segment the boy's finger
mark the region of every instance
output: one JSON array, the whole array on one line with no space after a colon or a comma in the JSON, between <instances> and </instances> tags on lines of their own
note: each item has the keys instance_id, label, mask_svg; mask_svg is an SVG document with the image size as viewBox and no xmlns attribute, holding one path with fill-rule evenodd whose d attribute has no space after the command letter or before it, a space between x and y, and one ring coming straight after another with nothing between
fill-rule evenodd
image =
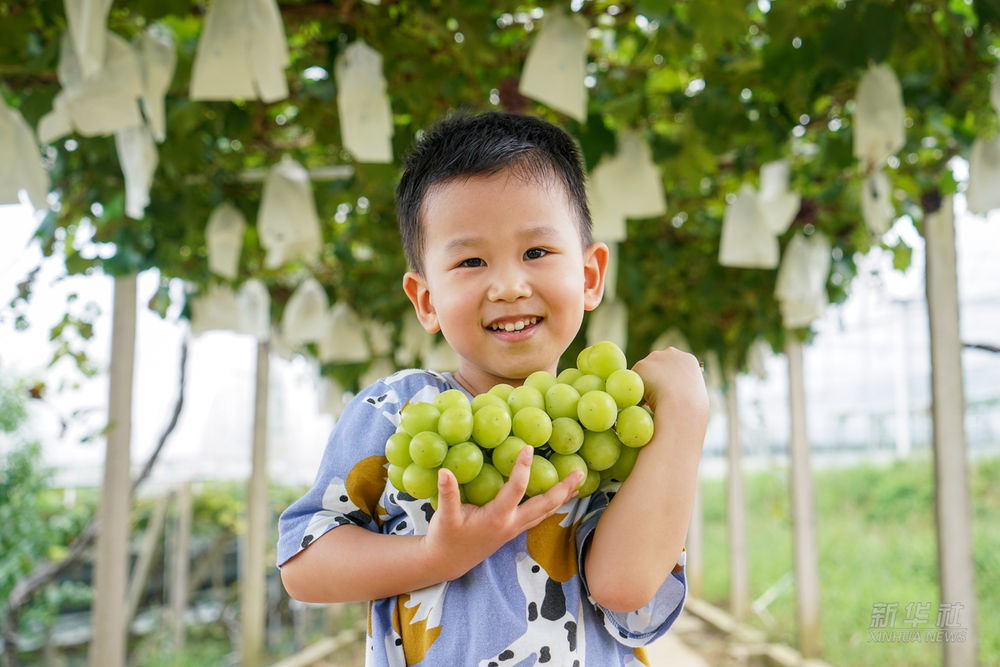
<instances>
[{"instance_id":1,"label":"boy's finger","mask_svg":"<svg viewBox=\"0 0 1000 667\"><path fill-rule=\"evenodd\" d=\"M575 495L577 488L584 478L584 474L580 471L575 471L544 493L530 499L521 505L518 509L523 515L525 523L523 530L533 527L552 514Z\"/></svg>"},{"instance_id":2,"label":"boy's finger","mask_svg":"<svg viewBox=\"0 0 1000 667\"><path fill-rule=\"evenodd\" d=\"M438 504L436 513L449 517L454 515L460 511L461 500L460 493L456 479L451 471L445 468L441 468L438 472Z\"/></svg>"},{"instance_id":3,"label":"boy's finger","mask_svg":"<svg viewBox=\"0 0 1000 667\"><path fill-rule=\"evenodd\" d=\"M524 495L528 482L531 462L533 457L533 447L527 446L520 451L506 483L502 486L495 499L510 505L511 507L516 506Z\"/></svg>"}]
</instances>

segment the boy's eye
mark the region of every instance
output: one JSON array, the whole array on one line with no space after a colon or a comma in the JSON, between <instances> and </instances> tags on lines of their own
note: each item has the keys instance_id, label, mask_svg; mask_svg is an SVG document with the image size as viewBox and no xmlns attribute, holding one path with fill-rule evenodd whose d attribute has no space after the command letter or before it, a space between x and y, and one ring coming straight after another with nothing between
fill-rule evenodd
<instances>
[{"instance_id":1,"label":"boy's eye","mask_svg":"<svg viewBox=\"0 0 1000 667\"><path fill-rule=\"evenodd\" d=\"M527 250L524 255L526 259L537 259L543 257L549 252L540 248L532 248Z\"/></svg>"},{"instance_id":2,"label":"boy's eye","mask_svg":"<svg viewBox=\"0 0 1000 667\"><path fill-rule=\"evenodd\" d=\"M471 258L461 261L459 265L461 267L469 268L480 267L485 266L485 262L480 258Z\"/></svg>"}]
</instances>

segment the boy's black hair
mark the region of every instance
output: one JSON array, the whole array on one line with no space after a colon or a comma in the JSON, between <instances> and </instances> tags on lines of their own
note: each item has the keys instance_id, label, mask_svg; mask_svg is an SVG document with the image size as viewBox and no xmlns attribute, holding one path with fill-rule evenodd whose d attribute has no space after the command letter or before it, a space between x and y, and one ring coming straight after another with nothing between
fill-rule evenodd
<instances>
[{"instance_id":1,"label":"boy's black hair","mask_svg":"<svg viewBox=\"0 0 1000 667\"><path fill-rule=\"evenodd\" d=\"M460 178L491 175L505 169L514 170L519 176L536 180L552 179L563 185L570 205L576 214L581 240L585 248L591 241L591 218L585 188L585 175L580 150L570 135L553 124L533 116L501 112L488 112L476 115L456 114L439 121L419 139L407 160L396 193L398 222L406 255L411 267L420 273L423 269L423 236L421 220L422 206L428 191L432 186Z\"/></svg>"}]
</instances>

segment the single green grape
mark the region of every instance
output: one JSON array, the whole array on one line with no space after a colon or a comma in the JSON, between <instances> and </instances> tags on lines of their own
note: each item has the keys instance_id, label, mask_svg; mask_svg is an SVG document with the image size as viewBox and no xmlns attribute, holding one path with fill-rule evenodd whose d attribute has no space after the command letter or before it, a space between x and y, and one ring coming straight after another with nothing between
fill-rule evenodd
<instances>
[{"instance_id":1,"label":"single green grape","mask_svg":"<svg viewBox=\"0 0 1000 667\"><path fill-rule=\"evenodd\" d=\"M413 462L425 468L436 468L440 466L448 452L448 445L441 435L432 431L422 431L411 438L409 445L409 452Z\"/></svg>"},{"instance_id":2,"label":"single green grape","mask_svg":"<svg viewBox=\"0 0 1000 667\"><path fill-rule=\"evenodd\" d=\"M473 440L483 448L491 449L500 444L510 433L512 422L511 415L506 405L485 405L475 412L473 418Z\"/></svg>"},{"instance_id":3,"label":"single green grape","mask_svg":"<svg viewBox=\"0 0 1000 667\"><path fill-rule=\"evenodd\" d=\"M540 370L532 373L524 380L523 386L528 386L536 388L544 395L547 390L557 382L556 377L549 372Z\"/></svg>"},{"instance_id":4,"label":"single green grape","mask_svg":"<svg viewBox=\"0 0 1000 667\"><path fill-rule=\"evenodd\" d=\"M594 374L589 360L592 350L592 346L587 346L578 353L576 361L576 367L584 374Z\"/></svg>"},{"instance_id":5,"label":"single green grape","mask_svg":"<svg viewBox=\"0 0 1000 667\"><path fill-rule=\"evenodd\" d=\"M584 438L584 430L580 423L574 418L566 417L558 417L552 421L552 431L548 444L553 451L560 454L574 454L582 446Z\"/></svg>"},{"instance_id":6,"label":"single green grape","mask_svg":"<svg viewBox=\"0 0 1000 667\"><path fill-rule=\"evenodd\" d=\"M630 406L635 406L642 400L644 393L644 384L640 376L632 370L626 369L619 369L610 374L605 382L605 390L614 398L617 405L620 410Z\"/></svg>"},{"instance_id":7,"label":"single green grape","mask_svg":"<svg viewBox=\"0 0 1000 667\"><path fill-rule=\"evenodd\" d=\"M484 462L483 450L473 442L463 442L450 447L442 463L442 467L449 469L455 476L458 483L463 484L468 483L478 475Z\"/></svg>"},{"instance_id":8,"label":"single green grape","mask_svg":"<svg viewBox=\"0 0 1000 667\"><path fill-rule=\"evenodd\" d=\"M583 375L583 373L579 368L573 367L569 367L561 371L557 376L557 380L559 383L572 385L576 379Z\"/></svg>"},{"instance_id":9,"label":"single green grape","mask_svg":"<svg viewBox=\"0 0 1000 667\"><path fill-rule=\"evenodd\" d=\"M499 383L490 388L490 389L487 393L494 395L505 401L507 401L509 394L515 388L511 385L506 383Z\"/></svg>"},{"instance_id":10,"label":"single green grape","mask_svg":"<svg viewBox=\"0 0 1000 667\"><path fill-rule=\"evenodd\" d=\"M531 497L546 492L559 481L559 475L554 465L548 460L539 454L533 456L530 469L528 483L525 492L526 496Z\"/></svg>"},{"instance_id":11,"label":"single green grape","mask_svg":"<svg viewBox=\"0 0 1000 667\"><path fill-rule=\"evenodd\" d=\"M547 442L552 432L552 420L544 410L536 407L525 407L515 413L512 420L512 433L534 447L539 447Z\"/></svg>"},{"instance_id":12,"label":"single green grape","mask_svg":"<svg viewBox=\"0 0 1000 667\"><path fill-rule=\"evenodd\" d=\"M509 477L513 469L520 451L526 447L532 447L521 438L514 436L509 436L502 443L492 450L492 463L497 470L505 477Z\"/></svg>"},{"instance_id":13,"label":"single green grape","mask_svg":"<svg viewBox=\"0 0 1000 667\"><path fill-rule=\"evenodd\" d=\"M477 412L483 407L487 405L494 405L504 407L509 413L509 408L505 398L501 398L498 394L488 393L479 394L474 397L471 402L471 406L473 413Z\"/></svg>"},{"instance_id":14,"label":"single green grape","mask_svg":"<svg viewBox=\"0 0 1000 667\"><path fill-rule=\"evenodd\" d=\"M562 454L554 453L549 456L549 460L555 468L558 474L559 481L561 481L574 471L578 470L584 473L584 477L576 488L579 489L584 484L588 470L586 462L582 457L576 454Z\"/></svg>"},{"instance_id":15,"label":"single green grape","mask_svg":"<svg viewBox=\"0 0 1000 667\"><path fill-rule=\"evenodd\" d=\"M436 468L431 469L423 467L416 463L412 463L404 469L402 476L403 491L415 498L422 499L429 498L437 494L437 480L438 474Z\"/></svg>"},{"instance_id":16,"label":"single green grape","mask_svg":"<svg viewBox=\"0 0 1000 667\"><path fill-rule=\"evenodd\" d=\"M592 345L587 360L591 372L605 379L614 371L627 368L627 360L625 354L618 345L610 341L602 341Z\"/></svg>"},{"instance_id":17,"label":"single green grape","mask_svg":"<svg viewBox=\"0 0 1000 667\"><path fill-rule=\"evenodd\" d=\"M618 413L617 405L612 397L604 391L594 390L581 395L577 408L577 416L583 427L591 431L604 431L611 428L614 424Z\"/></svg>"},{"instance_id":18,"label":"single green grape","mask_svg":"<svg viewBox=\"0 0 1000 667\"><path fill-rule=\"evenodd\" d=\"M400 428L412 436L424 431L436 431L440 412L432 403L420 402L411 402L404 407L401 414Z\"/></svg>"},{"instance_id":19,"label":"single green grape","mask_svg":"<svg viewBox=\"0 0 1000 667\"><path fill-rule=\"evenodd\" d=\"M393 464L389 464L387 471L388 479L396 489L405 490L403 483L403 474L406 466L402 466Z\"/></svg>"},{"instance_id":20,"label":"single green grape","mask_svg":"<svg viewBox=\"0 0 1000 667\"><path fill-rule=\"evenodd\" d=\"M623 444L630 448L637 448L642 447L648 443L654 434L654 421L648 411L642 407L634 405L624 409L619 413L615 427L616 433Z\"/></svg>"},{"instance_id":21,"label":"single green grape","mask_svg":"<svg viewBox=\"0 0 1000 667\"><path fill-rule=\"evenodd\" d=\"M577 497L580 498L589 496L599 488L601 483L601 477L599 472L592 470L588 470L586 477L578 489Z\"/></svg>"},{"instance_id":22,"label":"single green grape","mask_svg":"<svg viewBox=\"0 0 1000 667\"><path fill-rule=\"evenodd\" d=\"M432 402L442 414L446 409L453 407L463 407L467 410L470 410L470 400L463 391L456 389L449 389L440 393L434 397Z\"/></svg>"},{"instance_id":23,"label":"single green grape","mask_svg":"<svg viewBox=\"0 0 1000 667\"><path fill-rule=\"evenodd\" d=\"M469 503L482 506L494 499L504 482L504 478L494 466L488 463L484 463L480 472L475 478L463 486L466 498Z\"/></svg>"},{"instance_id":24,"label":"single green grape","mask_svg":"<svg viewBox=\"0 0 1000 667\"><path fill-rule=\"evenodd\" d=\"M409 445L412 437L404 431L398 431L387 439L385 450L385 454L390 464L402 467L409 465L413 460L409 452Z\"/></svg>"},{"instance_id":25,"label":"single green grape","mask_svg":"<svg viewBox=\"0 0 1000 667\"><path fill-rule=\"evenodd\" d=\"M438 422L437 431L450 446L469 440L472 434L474 420L471 408L467 402L466 406L452 406L442 411Z\"/></svg>"},{"instance_id":26,"label":"single green grape","mask_svg":"<svg viewBox=\"0 0 1000 667\"><path fill-rule=\"evenodd\" d=\"M508 397L507 401L512 413L515 414L524 407L534 407L544 409L545 405L544 397L543 393L536 388L525 385L513 389Z\"/></svg>"},{"instance_id":27,"label":"single green grape","mask_svg":"<svg viewBox=\"0 0 1000 667\"><path fill-rule=\"evenodd\" d=\"M572 385L581 396L590 391L603 391L605 388L605 381L597 375L591 374L583 374L574 381Z\"/></svg>"},{"instance_id":28,"label":"single green grape","mask_svg":"<svg viewBox=\"0 0 1000 667\"><path fill-rule=\"evenodd\" d=\"M545 409L551 418L568 417L576 418L577 414L577 406L580 396L579 392L573 387L567 384L558 383L552 385L545 393Z\"/></svg>"},{"instance_id":29,"label":"single green grape","mask_svg":"<svg viewBox=\"0 0 1000 667\"><path fill-rule=\"evenodd\" d=\"M601 477L611 479L619 482L623 482L631 472L639 454L639 449L628 447L621 447L618 458L612 466L601 472Z\"/></svg>"},{"instance_id":30,"label":"single green grape","mask_svg":"<svg viewBox=\"0 0 1000 667\"><path fill-rule=\"evenodd\" d=\"M617 436L612 429L602 431L589 431L585 433L584 441L578 453L587 462L588 468L599 472L610 468L618 460L622 448Z\"/></svg>"}]
</instances>

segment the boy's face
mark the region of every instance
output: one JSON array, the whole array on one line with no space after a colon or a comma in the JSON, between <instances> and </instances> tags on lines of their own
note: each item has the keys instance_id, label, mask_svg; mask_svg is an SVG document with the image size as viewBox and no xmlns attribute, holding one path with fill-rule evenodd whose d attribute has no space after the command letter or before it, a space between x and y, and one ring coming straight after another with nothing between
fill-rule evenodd
<instances>
[{"instance_id":1,"label":"boy's face","mask_svg":"<svg viewBox=\"0 0 1000 667\"><path fill-rule=\"evenodd\" d=\"M414 305L420 321L428 332L441 331L461 360L456 376L471 393L480 393L503 381L517 386L530 373L537 370L555 371L559 358L577 334L585 311L600 304L609 249L601 242L582 249L576 218L561 185L550 179L528 179L502 171L492 176L461 179L432 187L425 200L421 215L424 239L423 273L409 272L404 276L404 289Z\"/></svg>"}]
</instances>

